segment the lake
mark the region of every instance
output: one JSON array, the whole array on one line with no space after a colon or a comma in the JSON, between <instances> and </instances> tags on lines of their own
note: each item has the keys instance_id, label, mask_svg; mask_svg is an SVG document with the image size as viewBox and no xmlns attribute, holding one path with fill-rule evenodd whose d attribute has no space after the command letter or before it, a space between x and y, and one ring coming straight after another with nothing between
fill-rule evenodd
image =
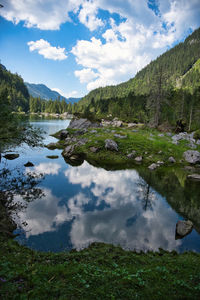
<instances>
[{"instance_id":1,"label":"lake","mask_svg":"<svg viewBox=\"0 0 200 300\"><path fill-rule=\"evenodd\" d=\"M20 235L16 238L19 243L36 250L57 252L74 248L81 249L93 242L102 242L120 245L125 249L130 249L139 251L156 250L160 248L182 252L187 250L200 251L200 184L196 182L191 182L187 180L184 170L172 168L164 171L160 170L152 172L142 168L113 171L108 171L102 168L96 168L85 161L81 166L75 167L68 165L64 160L61 154L62 150L50 150L46 148L30 148L24 145L14 150L19 153L20 157L11 161L1 160L10 169L19 168L27 177L27 173L44 174L37 187L42 191L42 196L35 199L19 212L17 216L13 216L18 225L16 232ZM32 121L31 124L46 131L44 135L44 144L57 140L49 135L68 126L69 120L41 120ZM181 219L190 219L194 224L194 230L183 239L175 239L176 222ZM32 162L34 167L25 168L24 164L28 161ZM15 202L24 202L20 196L16 195ZM46 158L50 155L58 155L57 159Z\"/></svg>"}]
</instances>

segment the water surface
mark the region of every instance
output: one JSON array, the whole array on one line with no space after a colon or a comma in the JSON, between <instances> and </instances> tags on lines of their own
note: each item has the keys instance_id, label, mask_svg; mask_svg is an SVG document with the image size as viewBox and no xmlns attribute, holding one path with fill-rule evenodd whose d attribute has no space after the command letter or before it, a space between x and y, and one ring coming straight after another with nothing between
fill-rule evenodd
<instances>
[{"instance_id":1,"label":"water surface","mask_svg":"<svg viewBox=\"0 0 200 300\"><path fill-rule=\"evenodd\" d=\"M21 154L17 160L5 162L11 168L18 166L23 169L26 177L27 171L45 175L39 185L43 193L43 196L29 203L26 208L19 212L16 220L19 227L17 240L22 244L34 249L45 251L56 251L69 250L73 248L80 249L95 241L122 245L124 249L149 250L157 250L161 248L168 250L176 250L180 252L187 250L200 251L200 202L200 192L199 183L188 182L182 170L173 170L169 172L153 173L143 169L139 170L133 170L107 171L102 168L96 168L85 161L80 167L72 167L65 162L61 155L61 150L49 150L45 148L30 149L26 146L22 146L16 150ZM31 123L35 126L45 130L45 144L56 140L48 135L68 126L69 120L40 120ZM175 229L178 219L189 219L196 225L191 234L180 240L175 240ZM22 167L28 160L34 164L33 168ZM59 155L58 159L48 159L47 155ZM21 201L20 196L16 196L16 201Z\"/></svg>"}]
</instances>

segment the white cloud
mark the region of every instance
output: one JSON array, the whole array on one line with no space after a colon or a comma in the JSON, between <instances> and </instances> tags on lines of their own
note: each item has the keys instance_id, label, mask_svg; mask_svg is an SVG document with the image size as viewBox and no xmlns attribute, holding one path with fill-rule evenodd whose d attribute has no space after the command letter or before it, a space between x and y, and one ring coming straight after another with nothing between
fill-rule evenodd
<instances>
[{"instance_id":1,"label":"white cloud","mask_svg":"<svg viewBox=\"0 0 200 300\"><path fill-rule=\"evenodd\" d=\"M148 63L162 53L175 42L183 38L189 28L196 29L200 24L200 5L199 0L193 0L189 1L185 0L176 1L172 0L161 0L158 2L160 14L156 15L148 6L146 0L136 1L125 1L121 2L116 0L107 1L103 0L96 0L92 5L96 4L96 10L93 11L96 17L97 8L101 8L107 10L111 13L117 13L126 19L117 26L111 18L110 27L104 31L100 40L92 36L91 41L82 40L78 41L76 45L72 48L72 52L75 56L78 64L83 67L83 73L89 69L91 75L94 71L98 76L94 78L84 77L79 76L81 83L87 82L87 88L89 91L100 86L116 84L126 80L133 76ZM75 71L75 75L81 75L81 69L76 73ZM105 39L105 42L101 39Z\"/></svg>"},{"instance_id":2,"label":"white cloud","mask_svg":"<svg viewBox=\"0 0 200 300\"><path fill-rule=\"evenodd\" d=\"M193 30L200 26L200 5L199 0L162 0L156 1L160 13L156 15L154 11L148 7L148 0L133 1L129 0L120 1L118 0L75 0L48 0L44 1L38 0L25 0L11 1L2 0L4 7L0 12L3 17L17 24L23 20L26 27L36 27L45 30L51 29L52 30L59 29L61 24L71 20L69 16L69 12L74 12L81 23L87 27L90 31L94 31L91 40L79 40L71 51L74 55L79 68L75 73L81 83L87 83L87 89L90 90L100 86L116 84L126 80L133 76L148 63L166 50L176 42L180 40L187 34L189 29ZM43 41L42 48L34 44L29 45L47 58L54 59L66 59L66 54L63 48L58 48L45 44L49 42ZM101 18L100 9L120 15L122 22L117 24L112 20L107 20ZM97 38L95 30L99 29Z\"/></svg>"},{"instance_id":3,"label":"white cloud","mask_svg":"<svg viewBox=\"0 0 200 300\"><path fill-rule=\"evenodd\" d=\"M35 41L31 41L27 43L31 52L33 51L37 51L40 55L45 56L43 57L47 59L58 60L65 60L67 57L66 53L65 48L55 47L51 46L49 42L44 40L45 39L40 39L40 40L33 42Z\"/></svg>"},{"instance_id":4,"label":"white cloud","mask_svg":"<svg viewBox=\"0 0 200 300\"><path fill-rule=\"evenodd\" d=\"M79 17L80 22L90 29L90 31L94 31L95 30L99 27L104 25L103 21L100 19L96 17L98 10L98 8L96 4L97 1L93 1L95 2L88 0L90 1L83 1L83 3L78 17Z\"/></svg>"},{"instance_id":5,"label":"white cloud","mask_svg":"<svg viewBox=\"0 0 200 300\"><path fill-rule=\"evenodd\" d=\"M74 90L73 91L66 93L65 94L66 99L67 98L74 97L78 97L78 91Z\"/></svg>"},{"instance_id":6,"label":"white cloud","mask_svg":"<svg viewBox=\"0 0 200 300\"><path fill-rule=\"evenodd\" d=\"M61 165L56 163L40 163L40 164L36 166L32 169L31 167L31 169L27 168L27 172L31 172L39 174L41 173L47 175L57 175L59 172L60 167L61 169Z\"/></svg>"},{"instance_id":7,"label":"white cloud","mask_svg":"<svg viewBox=\"0 0 200 300\"><path fill-rule=\"evenodd\" d=\"M71 20L68 14L68 12L72 11L77 12L78 8L82 1L80 0L47 0L43 1L39 0L2 0L1 2L5 7L0 11L1 15L8 20L13 22L13 23L17 24L21 21L24 21L24 26L29 27L34 27L38 28L42 30L58 30L61 24Z\"/></svg>"},{"instance_id":8,"label":"white cloud","mask_svg":"<svg viewBox=\"0 0 200 300\"><path fill-rule=\"evenodd\" d=\"M99 75L93 71L89 68L85 69L87 68L84 69L75 71L75 76L78 77L81 83L86 83L92 80L93 79L98 77Z\"/></svg>"}]
</instances>

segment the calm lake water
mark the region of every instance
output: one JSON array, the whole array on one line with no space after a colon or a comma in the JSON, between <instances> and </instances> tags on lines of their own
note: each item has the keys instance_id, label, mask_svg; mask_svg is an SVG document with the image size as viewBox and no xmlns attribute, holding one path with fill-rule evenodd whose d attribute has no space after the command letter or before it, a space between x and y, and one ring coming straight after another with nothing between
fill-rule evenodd
<instances>
[{"instance_id":1,"label":"calm lake water","mask_svg":"<svg viewBox=\"0 0 200 300\"><path fill-rule=\"evenodd\" d=\"M20 155L18 159L5 162L9 168L20 167L26 177L27 172L43 173L44 176L38 186L43 191L43 196L29 203L15 218L19 226L17 239L20 243L37 250L57 252L74 248L80 249L95 241L121 245L124 249L149 250L157 250L161 248L168 250L176 250L180 252L188 250L200 251L200 193L200 183L187 181L185 173L181 170L174 169L164 172L152 172L142 169L137 171L133 169L116 171L107 171L102 168L96 168L85 162L80 167L73 167L67 164L61 155L61 150L49 150L45 148L30 149L27 145L16 149ZM45 144L56 140L48 135L68 126L69 120L41 120L32 122L35 127L39 127L46 131L45 137ZM178 219L191 219L195 226L191 234L182 239L175 240L175 229ZM31 169L23 166L29 160L35 165ZM48 159L47 155L59 155L58 159ZM21 201L19 194L15 200Z\"/></svg>"}]
</instances>

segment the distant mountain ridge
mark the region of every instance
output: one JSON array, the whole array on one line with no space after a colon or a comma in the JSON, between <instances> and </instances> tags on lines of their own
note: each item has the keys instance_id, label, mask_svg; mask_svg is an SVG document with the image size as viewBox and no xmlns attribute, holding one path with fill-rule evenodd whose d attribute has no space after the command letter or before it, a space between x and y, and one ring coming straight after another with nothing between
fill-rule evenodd
<instances>
[{"instance_id":1,"label":"distant mountain ridge","mask_svg":"<svg viewBox=\"0 0 200 300\"><path fill-rule=\"evenodd\" d=\"M59 93L56 91L52 90L45 85L43 84L36 84L25 82L25 86L26 85L30 95L33 97L39 97L42 99L48 100L50 99L54 100L58 99L58 97L65 100L67 103L70 102L71 102L72 104L77 102L82 98L72 98L72 97L67 99L67 98L63 96Z\"/></svg>"}]
</instances>

